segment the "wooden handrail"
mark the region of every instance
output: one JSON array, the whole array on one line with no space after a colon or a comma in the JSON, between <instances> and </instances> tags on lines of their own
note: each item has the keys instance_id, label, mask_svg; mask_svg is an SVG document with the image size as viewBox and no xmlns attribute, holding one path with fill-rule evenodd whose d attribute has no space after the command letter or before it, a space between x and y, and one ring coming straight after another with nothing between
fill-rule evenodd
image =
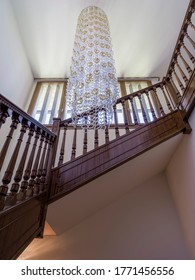
<instances>
[{"instance_id":1,"label":"wooden handrail","mask_svg":"<svg viewBox=\"0 0 195 280\"><path fill-rule=\"evenodd\" d=\"M169 76L172 70L172 68L175 62L175 58L176 58L181 47L181 43L183 40L185 36L185 32L187 31L189 25L189 21L191 18L194 11L195 5L195 0L191 0L188 6L183 22L180 33L177 40L176 45L174 49L172 57L167 71L166 77L170 77Z\"/></svg>"},{"instance_id":2,"label":"wooden handrail","mask_svg":"<svg viewBox=\"0 0 195 280\"><path fill-rule=\"evenodd\" d=\"M132 98L136 97L140 94L144 94L146 91L150 91L154 89L155 88L160 88L161 86L166 84L166 81L162 81L153 85L137 91L127 95L123 97L118 98L116 102L116 104L122 103L123 100L127 101L130 97ZM64 126L66 124L70 124L72 123L72 119L71 117L67 119L61 121L60 126ZM85 112L86 116L87 115L93 112L93 110L88 111L90 112ZM78 116L79 118L79 115Z\"/></svg>"},{"instance_id":3,"label":"wooden handrail","mask_svg":"<svg viewBox=\"0 0 195 280\"><path fill-rule=\"evenodd\" d=\"M56 139L56 135L29 115L22 110L17 106L2 95L0 95L0 126L6 126L5 133L1 135L1 142L4 143L0 155L0 170L2 174L2 182L0 185L0 210L3 210L6 206L7 208L14 205L20 201L24 201L28 198L47 190L47 182L48 176L51 170L52 156L52 148ZM9 117L11 120L11 124L9 128L6 121ZM17 129L19 130L19 138L14 137ZM22 142L24 142L24 150L22 150ZM27 136L25 140L25 135Z\"/></svg>"},{"instance_id":4,"label":"wooden handrail","mask_svg":"<svg viewBox=\"0 0 195 280\"><path fill-rule=\"evenodd\" d=\"M165 84L165 82L163 81L160 82L145 88L139 90L129 94L123 97L117 99L116 105L117 104L122 102L122 100L127 100L131 97L133 97L133 98L138 96L139 94L143 94L147 91L150 91L154 89L152 88L159 88L160 86Z\"/></svg>"},{"instance_id":5,"label":"wooden handrail","mask_svg":"<svg viewBox=\"0 0 195 280\"><path fill-rule=\"evenodd\" d=\"M182 118L182 113L178 110L177 110L163 117L132 132L119 137L114 140L95 149L81 156L52 169L52 179L50 193L49 204L75 190L85 184L112 169L129 160L175 135L186 130L186 125Z\"/></svg>"},{"instance_id":6,"label":"wooden handrail","mask_svg":"<svg viewBox=\"0 0 195 280\"><path fill-rule=\"evenodd\" d=\"M120 98L117 101L113 108L113 113L114 117L113 119L114 123L109 126L106 126L103 132L105 136L101 136L101 133L96 130L94 132L91 136L87 136L89 132L86 130L82 130L82 132L78 133L79 126L72 126L72 119L70 118L62 121L57 118L53 126L58 127L59 143L58 144L60 152L59 157L55 159L56 164L61 165L65 162L70 161L74 158L82 155L81 150L83 151L83 156L88 151L92 149L96 149L100 146L105 143L107 144L114 139L119 137L124 134L127 134L138 128L139 128L148 123L153 122L158 119L163 117L178 108L179 101L175 93L169 90L169 82L165 79L160 82ZM68 143L68 151L72 150L72 154L68 155L65 152L65 147ZM66 126L66 136L62 134ZM99 136L103 137L105 138L100 141ZM70 135L70 129L74 130ZM115 136L113 139L113 132L114 131ZM66 139L70 140L66 144ZM66 159L64 160L64 155L66 154ZM116 111L120 109L120 113ZM89 144L90 149L87 148ZM77 156L77 150L79 151ZM94 140L92 137L93 134Z\"/></svg>"},{"instance_id":7,"label":"wooden handrail","mask_svg":"<svg viewBox=\"0 0 195 280\"><path fill-rule=\"evenodd\" d=\"M4 110L7 106L8 113L9 117L12 113L10 112L14 112L18 114L22 118L27 120L29 125L32 124L40 129L41 129L52 136L55 137L56 135L39 122L36 120L30 115L25 112L12 102L6 98L6 97L1 94L0 95L0 105L1 107L4 106Z\"/></svg>"}]
</instances>

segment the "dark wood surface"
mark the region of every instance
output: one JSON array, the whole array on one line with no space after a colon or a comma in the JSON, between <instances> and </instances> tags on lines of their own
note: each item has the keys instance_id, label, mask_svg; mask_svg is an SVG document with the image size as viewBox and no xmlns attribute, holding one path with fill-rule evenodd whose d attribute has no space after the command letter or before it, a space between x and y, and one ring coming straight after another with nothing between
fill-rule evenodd
<instances>
[{"instance_id":1,"label":"dark wood surface","mask_svg":"<svg viewBox=\"0 0 195 280\"><path fill-rule=\"evenodd\" d=\"M195 104L195 70L194 70L190 80L182 98L180 104L185 110L186 111L186 115L185 118L188 119L190 115L194 108Z\"/></svg>"},{"instance_id":2,"label":"dark wood surface","mask_svg":"<svg viewBox=\"0 0 195 280\"><path fill-rule=\"evenodd\" d=\"M176 58L180 49L181 43L183 40L186 32L189 25L188 20L190 20L192 16L193 12L193 10L195 7L195 0L190 0L188 8L185 16L183 22L180 33L177 40L175 48L173 52L173 54L168 68L167 75L165 76L169 76L172 71L172 67L175 62L175 58Z\"/></svg>"},{"instance_id":3,"label":"dark wood surface","mask_svg":"<svg viewBox=\"0 0 195 280\"><path fill-rule=\"evenodd\" d=\"M134 131L128 134L122 136L90 152L83 156L79 157L72 161L52 170L52 179L50 189L50 196L49 201L50 203L71 192L99 176L129 160L175 135L185 130L186 126L182 116L181 111L176 111L156 121Z\"/></svg>"},{"instance_id":4,"label":"dark wood surface","mask_svg":"<svg viewBox=\"0 0 195 280\"><path fill-rule=\"evenodd\" d=\"M29 124L33 124L34 126L39 128L55 138L55 134L54 134L48 129L43 125L36 120L31 116L25 112L9 100L4 96L1 93L0 95L0 104L2 104L8 107L8 109L16 113L24 119L26 119L27 120Z\"/></svg>"},{"instance_id":5,"label":"dark wood surface","mask_svg":"<svg viewBox=\"0 0 195 280\"><path fill-rule=\"evenodd\" d=\"M20 254L28 245L41 231L43 227L43 223L42 219L46 197L46 192L43 193L24 202L11 208L3 210L0 214L0 259L3 260L13 259L17 258Z\"/></svg>"}]
</instances>

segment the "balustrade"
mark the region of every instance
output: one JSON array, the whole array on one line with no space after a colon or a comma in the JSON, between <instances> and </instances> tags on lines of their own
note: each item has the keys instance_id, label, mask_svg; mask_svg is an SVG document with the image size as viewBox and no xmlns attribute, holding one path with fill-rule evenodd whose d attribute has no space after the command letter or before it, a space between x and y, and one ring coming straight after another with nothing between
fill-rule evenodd
<instances>
[{"instance_id":1,"label":"balustrade","mask_svg":"<svg viewBox=\"0 0 195 280\"><path fill-rule=\"evenodd\" d=\"M2 210L6 207L12 206L24 200L28 197L33 196L44 190L45 186L45 180L46 178L50 160L48 157L48 145L53 146L56 136L46 128L0 94L0 117L1 125L7 126L6 125L7 118L11 118L11 124L9 129L8 125L4 131L8 130L7 135L1 134L1 139L4 143L1 150L0 159L0 166L2 182L0 186L0 210ZM17 131L19 132L19 137L18 135Z\"/></svg>"},{"instance_id":2,"label":"balustrade","mask_svg":"<svg viewBox=\"0 0 195 280\"><path fill-rule=\"evenodd\" d=\"M113 107L113 123L108 127L106 124L105 129L100 130L96 129L91 129L90 132L84 127L83 129L78 125L74 128L71 123L71 118L60 122L58 126L59 131L55 131L59 136L59 147L56 162L59 167L66 162L74 159L79 156L84 155L92 149L96 149L102 145L107 144L111 141L121 136L121 135L129 133L139 127L150 122L156 121L158 118L163 117L178 107L174 102L171 91L168 87L168 81L164 81L155 85L128 95L117 100L117 102ZM67 150L71 150L70 157L66 155L65 159L65 145ZM55 130L54 127L58 127L54 121L53 131ZM69 135L68 144L65 140ZM85 120L89 122L90 118ZM118 115L122 112L122 115ZM177 97L176 92L175 95Z\"/></svg>"},{"instance_id":3,"label":"balustrade","mask_svg":"<svg viewBox=\"0 0 195 280\"><path fill-rule=\"evenodd\" d=\"M195 1L193 0L190 3L190 5L185 17L181 31L179 35L171 61L167 72L166 79L169 79L173 88L177 95L178 99L178 105L183 108L182 102L183 98L181 97L185 96L185 92L188 84L194 72L195 56L195 51L194 53L195 46L194 19L193 15L194 13L194 9Z\"/></svg>"}]
</instances>

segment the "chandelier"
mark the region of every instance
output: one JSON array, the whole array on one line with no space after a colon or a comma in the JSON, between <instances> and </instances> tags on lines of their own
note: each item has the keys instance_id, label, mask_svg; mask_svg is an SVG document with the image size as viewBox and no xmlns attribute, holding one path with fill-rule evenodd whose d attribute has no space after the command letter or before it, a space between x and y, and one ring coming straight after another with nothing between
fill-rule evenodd
<instances>
[{"instance_id":1,"label":"chandelier","mask_svg":"<svg viewBox=\"0 0 195 280\"><path fill-rule=\"evenodd\" d=\"M109 26L107 17L103 10L93 5L82 10L79 16L77 26L70 71L70 77L67 86L67 104L70 108L74 126L79 126L87 128L104 128L111 123L113 115L113 106L119 96L119 91L114 63Z\"/></svg>"}]
</instances>

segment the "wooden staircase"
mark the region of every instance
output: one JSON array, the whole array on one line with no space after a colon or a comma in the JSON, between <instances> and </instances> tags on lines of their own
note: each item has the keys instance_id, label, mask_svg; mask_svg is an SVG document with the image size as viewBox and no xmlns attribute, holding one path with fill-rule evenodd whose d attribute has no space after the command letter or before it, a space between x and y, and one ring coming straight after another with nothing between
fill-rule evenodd
<instances>
[{"instance_id":1,"label":"wooden staircase","mask_svg":"<svg viewBox=\"0 0 195 280\"><path fill-rule=\"evenodd\" d=\"M87 153L57 167L52 169L49 199L49 203L54 201L73 191L92 180L105 173L148 150L149 149L157 145L182 132L189 132L189 127L183 120L183 111L177 110L149 124L143 126L131 132L129 132Z\"/></svg>"},{"instance_id":2,"label":"wooden staircase","mask_svg":"<svg viewBox=\"0 0 195 280\"><path fill-rule=\"evenodd\" d=\"M187 121L195 103L195 72L194 67L195 55L192 51L195 47L195 43L188 33L188 28L195 29L191 20L195 5L195 1L191 0L170 64L166 77L161 82L118 99L117 103L113 108L114 122L110 127L106 126L104 131L95 130L91 132L71 126L71 119L66 120L54 119L53 125L51 129L46 128L0 94L0 129L2 146L0 157L0 174L2 182L0 186L0 259L15 259L35 237L42 236L48 204L66 195L92 180L111 170L181 132L190 133L191 129ZM120 106L123 116L121 121L116 111ZM68 152L70 154L69 158L65 158Z\"/></svg>"}]
</instances>

